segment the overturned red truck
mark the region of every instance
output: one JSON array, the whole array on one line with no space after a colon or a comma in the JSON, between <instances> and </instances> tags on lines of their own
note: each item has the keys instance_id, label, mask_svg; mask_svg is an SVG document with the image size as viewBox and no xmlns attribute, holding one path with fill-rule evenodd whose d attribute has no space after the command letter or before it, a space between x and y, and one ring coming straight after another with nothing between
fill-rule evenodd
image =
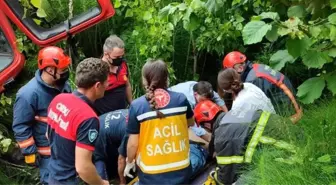
<instances>
[{"instance_id":1,"label":"overturned red truck","mask_svg":"<svg viewBox=\"0 0 336 185\"><path fill-rule=\"evenodd\" d=\"M97 0L98 6L92 8L85 12L58 24L50 28L44 28L37 25L31 17L24 16L24 9L19 0L0 0L0 78L0 93L4 91L6 85L14 80L14 79L20 72L24 66L25 58L23 54L17 48L15 34L9 20L14 24L29 38L36 44L43 47L55 44L60 41L66 39L70 36L76 34L97 24L100 22L112 17L115 13L115 11L110 0Z\"/></svg>"}]
</instances>

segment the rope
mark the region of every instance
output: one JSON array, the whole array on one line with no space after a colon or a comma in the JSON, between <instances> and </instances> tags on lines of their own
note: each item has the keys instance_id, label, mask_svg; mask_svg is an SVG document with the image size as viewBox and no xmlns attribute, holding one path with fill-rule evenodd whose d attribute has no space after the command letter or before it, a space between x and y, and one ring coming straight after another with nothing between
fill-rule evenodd
<instances>
[{"instance_id":1,"label":"rope","mask_svg":"<svg viewBox=\"0 0 336 185\"><path fill-rule=\"evenodd\" d=\"M69 57L72 59L73 59L72 48L71 43L72 35L69 35L69 37L67 41L68 53ZM69 0L69 5L68 3L69 11L68 22L72 17L73 19L73 0ZM72 64L70 67L72 68ZM70 31L70 26L69 29Z\"/></svg>"},{"instance_id":2,"label":"rope","mask_svg":"<svg viewBox=\"0 0 336 185\"><path fill-rule=\"evenodd\" d=\"M69 15L68 19L71 19L73 16L73 0L69 0Z\"/></svg>"}]
</instances>

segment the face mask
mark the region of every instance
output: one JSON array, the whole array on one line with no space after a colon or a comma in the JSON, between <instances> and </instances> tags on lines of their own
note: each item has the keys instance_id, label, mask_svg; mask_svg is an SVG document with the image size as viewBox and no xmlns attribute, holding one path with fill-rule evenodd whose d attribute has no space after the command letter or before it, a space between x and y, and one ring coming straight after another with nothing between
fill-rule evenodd
<instances>
[{"instance_id":1,"label":"face mask","mask_svg":"<svg viewBox=\"0 0 336 185\"><path fill-rule=\"evenodd\" d=\"M62 73L61 72L60 77L56 82L58 85L64 85L67 80L69 79L70 73L71 72L67 71Z\"/></svg>"},{"instance_id":2,"label":"face mask","mask_svg":"<svg viewBox=\"0 0 336 185\"><path fill-rule=\"evenodd\" d=\"M115 58L117 59L112 59L112 63L109 64L116 66L120 66L122 64L123 60L123 58Z\"/></svg>"}]
</instances>

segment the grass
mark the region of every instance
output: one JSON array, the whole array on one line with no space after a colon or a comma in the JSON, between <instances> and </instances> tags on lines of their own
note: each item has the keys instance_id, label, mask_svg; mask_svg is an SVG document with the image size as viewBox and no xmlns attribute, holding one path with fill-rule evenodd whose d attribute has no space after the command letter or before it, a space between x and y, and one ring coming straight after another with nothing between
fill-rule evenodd
<instances>
[{"instance_id":1,"label":"grass","mask_svg":"<svg viewBox=\"0 0 336 185\"><path fill-rule=\"evenodd\" d=\"M308 107L302 120L297 125L305 137L291 137L298 148L298 153L290 160L287 160L291 158L287 154L272 147L264 147L254 155L254 162L249 167L248 171L242 175L242 180L247 184L270 185L268 184L281 185L297 185L301 184L307 185L324 184L331 185L336 183L336 136L336 122L336 98L331 101L324 101ZM274 159L281 157L285 158L280 163ZM290 136L292 133L288 133Z\"/></svg>"}]
</instances>

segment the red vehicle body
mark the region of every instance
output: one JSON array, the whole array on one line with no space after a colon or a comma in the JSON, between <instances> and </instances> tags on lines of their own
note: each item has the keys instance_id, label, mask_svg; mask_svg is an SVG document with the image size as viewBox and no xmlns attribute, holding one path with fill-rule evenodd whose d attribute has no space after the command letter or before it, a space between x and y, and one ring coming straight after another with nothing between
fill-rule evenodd
<instances>
[{"instance_id":1,"label":"red vehicle body","mask_svg":"<svg viewBox=\"0 0 336 185\"><path fill-rule=\"evenodd\" d=\"M66 39L71 35L73 35L91 27L111 17L115 14L115 11L110 0L97 0L99 7L95 7L83 13L50 28L44 28L37 25L31 17L24 17L24 9L18 0L0 0L0 77L0 92L4 91L4 86L15 78L23 68L25 61L24 56L18 51L15 34L7 18L13 23L29 38L36 44L42 47L54 44L62 40Z\"/></svg>"}]
</instances>

